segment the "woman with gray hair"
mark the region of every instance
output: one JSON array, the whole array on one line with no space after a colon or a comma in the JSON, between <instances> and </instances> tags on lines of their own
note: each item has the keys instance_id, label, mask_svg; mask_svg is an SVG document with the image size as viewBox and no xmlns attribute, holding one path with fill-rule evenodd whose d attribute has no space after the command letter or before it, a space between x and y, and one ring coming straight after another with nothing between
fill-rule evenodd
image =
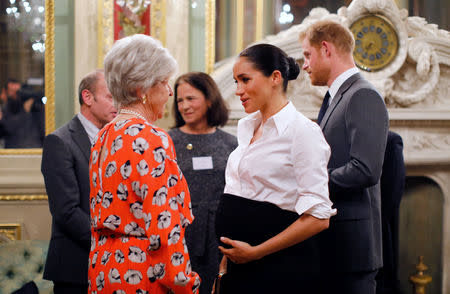
<instances>
[{"instance_id":1,"label":"woman with gray hair","mask_svg":"<svg viewBox=\"0 0 450 294\"><path fill-rule=\"evenodd\" d=\"M173 93L168 80L176 71L177 63L167 50L156 40L146 35L134 35L117 41L105 57L105 79L119 112L116 118L99 132L98 137L91 150L90 169L91 230L92 236L89 263L89 293L197 293L200 283L199 276L191 270L191 265L184 238L186 228L192 221L190 196L186 181L181 173L176 161L175 149L171 139L166 132L154 125L155 120L162 117L166 101Z\"/></svg>"}]
</instances>

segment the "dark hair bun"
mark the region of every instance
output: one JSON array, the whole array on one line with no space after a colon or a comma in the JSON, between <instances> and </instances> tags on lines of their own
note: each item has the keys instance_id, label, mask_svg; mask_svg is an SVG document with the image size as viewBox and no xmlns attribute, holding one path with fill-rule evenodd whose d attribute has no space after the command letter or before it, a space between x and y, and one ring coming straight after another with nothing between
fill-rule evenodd
<instances>
[{"instance_id":1,"label":"dark hair bun","mask_svg":"<svg viewBox=\"0 0 450 294\"><path fill-rule=\"evenodd\" d=\"M287 73L288 80L295 80L298 76L300 72L300 68L298 64L294 58L290 57L287 57L289 65L288 74Z\"/></svg>"},{"instance_id":2,"label":"dark hair bun","mask_svg":"<svg viewBox=\"0 0 450 294\"><path fill-rule=\"evenodd\" d=\"M239 54L239 57L244 57L253 63L254 68L263 73L265 77L270 77L275 70L279 70L283 78L283 91L286 92L287 86L289 80L294 80L299 76L300 68L295 60L287 55L284 51L274 45L261 43L263 44L257 44L247 48Z\"/></svg>"}]
</instances>

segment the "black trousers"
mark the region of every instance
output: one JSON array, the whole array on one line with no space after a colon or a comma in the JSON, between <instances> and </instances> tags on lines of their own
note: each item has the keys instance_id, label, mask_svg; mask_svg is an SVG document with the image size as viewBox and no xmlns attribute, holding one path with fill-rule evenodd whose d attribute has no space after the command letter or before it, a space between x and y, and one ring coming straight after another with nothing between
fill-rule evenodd
<instances>
[{"instance_id":1,"label":"black trousers","mask_svg":"<svg viewBox=\"0 0 450 294\"><path fill-rule=\"evenodd\" d=\"M54 282L54 294L86 294L88 290L88 285L86 284L78 284L66 283Z\"/></svg>"}]
</instances>

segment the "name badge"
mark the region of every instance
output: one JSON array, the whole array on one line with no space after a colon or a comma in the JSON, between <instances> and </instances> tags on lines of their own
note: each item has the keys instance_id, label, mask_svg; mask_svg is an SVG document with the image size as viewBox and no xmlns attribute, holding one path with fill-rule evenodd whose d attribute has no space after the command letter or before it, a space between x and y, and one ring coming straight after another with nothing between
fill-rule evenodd
<instances>
[{"instance_id":1,"label":"name badge","mask_svg":"<svg viewBox=\"0 0 450 294\"><path fill-rule=\"evenodd\" d=\"M192 160L193 166L193 170L200 170L213 169L213 163L212 158L211 156L208 156L204 157L193 157Z\"/></svg>"}]
</instances>

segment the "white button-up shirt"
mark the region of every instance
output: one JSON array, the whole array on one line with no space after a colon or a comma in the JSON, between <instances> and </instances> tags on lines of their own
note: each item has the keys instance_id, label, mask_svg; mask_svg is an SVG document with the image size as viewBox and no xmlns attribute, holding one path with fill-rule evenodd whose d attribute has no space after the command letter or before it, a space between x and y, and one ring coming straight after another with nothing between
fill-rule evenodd
<instances>
[{"instance_id":1,"label":"white button-up shirt","mask_svg":"<svg viewBox=\"0 0 450 294\"><path fill-rule=\"evenodd\" d=\"M359 71L356 67L352 67L339 75L333 82L328 91L330 95L329 102L330 106L331 102L337 93L342 84L349 78L355 74L360 72Z\"/></svg>"},{"instance_id":2,"label":"white button-up shirt","mask_svg":"<svg viewBox=\"0 0 450 294\"><path fill-rule=\"evenodd\" d=\"M80 121L85 130L88 135L90 141L92 146L95 142L95 139L100 129L98 128L90 121L83 115L82 116L81 112L77 114Z\"/></svg>"},{"instance_id":3,"label":"white button-up shirt","mask_svg":"<svg viewBox=\"0 0 450 294\"><path fill-rule=\"evenodd\" d=\"M251 144L250 143L256 128L260 125L262 118L259 111L249 115L239 121L237 130L238 146L229 156L225 175L226 181L224 192L252 200L269 202L283 209L296 212L300 215L306 213L321 219L326 219L336 214L336 210L331 208L332 204L329 198L327 165L330 155L330 148L325 140L320 127L296 110L290 101L285 107L266 121L263 126L261 137Z\"/></svg>"}]
</instances>

